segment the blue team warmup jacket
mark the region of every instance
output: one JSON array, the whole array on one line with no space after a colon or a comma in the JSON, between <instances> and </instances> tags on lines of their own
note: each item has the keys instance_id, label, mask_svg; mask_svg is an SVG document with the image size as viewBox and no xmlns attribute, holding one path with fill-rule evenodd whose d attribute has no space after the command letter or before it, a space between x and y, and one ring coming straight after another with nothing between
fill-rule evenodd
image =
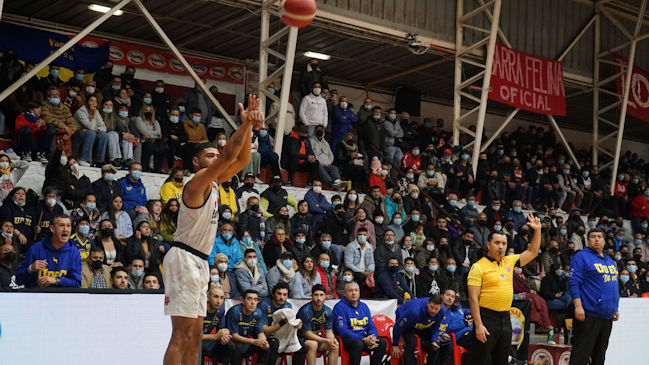
<instances>
[{"instance_id":1,"label":"blue team warmup jacket","mask_svg":"<svg viewBox=\"0 0 649 365\"><path fill-rule=\"evenodd\" d=\"M580 298L586 315L598 318L609 319L613 317L614 313L618 311L619 296L618 283L618 275L617 266L614 260L607 255L601 256L589 248L585 248L575 254L570 263L571 271L571 276L568 283L568 288L573 299Z\"/></svg>"},{"instance_id":2,"label":"blue team warmup jacket","mask_svg":"<svg viewBox=\"0 0 649 365\"><path fill-rule=\"evenodd\" d=\"M398 346L399 339L404 332L411 328L420 331L426 330L432 328L431 342L436 342L438 338L441 325L445 315L445 309L442 304L440 311L436 315L431 317L428 313L426 309L428 298L418 298L406 302L399 307L396 312L396 322L393 331L393 346Z\"/></svg>"},{"instance_id":3,"label":"blue team warmup jacket","mask_svg":"<svg viewBox=\"0 0 649 365\"><path fill-rule=\"evenodd\" d=\"M23 284L29 288L38 287L37 281L39 277L48 276L61 279L61 287L65 287L80 288L81 282L81 267L82 265L80 251L68 241L62 248L57 251L53 248L50 239L47 237L36 243L28 250L25 258L16 272L16 279L19 285ZM28 271L29 266L36 260L47 260L47 268L30 274Z\"/></svg>"},{"instance_id":4,"label":"blue team warmup jacket","mask_svg":"<svg viewBox=\"0 0 649 365\"><path fill-rule=\"evenodd\" d=\"M340 336L344 339L361 339L372 334L378 337L378 332L372 320L370 311L367 305L359 300L357 307L353 307L344 297L334 306L333 312L334 316L334 330L335 334Z\"/></svg>"}]
</instances>

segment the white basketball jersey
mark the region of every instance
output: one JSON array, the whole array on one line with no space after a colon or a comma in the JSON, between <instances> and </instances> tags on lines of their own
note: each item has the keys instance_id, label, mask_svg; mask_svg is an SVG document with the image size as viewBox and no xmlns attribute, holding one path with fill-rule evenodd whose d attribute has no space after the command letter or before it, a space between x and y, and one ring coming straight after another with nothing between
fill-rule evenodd
<instances>
[{"instance_id":1,"label":"white basketball jersey","mask_svg":"<svg viewBox=\"0 0 649 365\"><path fill-rule=\"evenodd\" d=\"M177 229L174 234L174 241L183 243L207 255L211 253L217 230L219 217L218 210L220 203L218 185L213 181L210 194L205 203L200 208L191 208L186 206L182 200L180 206L178 217Z\"/></svg>"}]
</instances>

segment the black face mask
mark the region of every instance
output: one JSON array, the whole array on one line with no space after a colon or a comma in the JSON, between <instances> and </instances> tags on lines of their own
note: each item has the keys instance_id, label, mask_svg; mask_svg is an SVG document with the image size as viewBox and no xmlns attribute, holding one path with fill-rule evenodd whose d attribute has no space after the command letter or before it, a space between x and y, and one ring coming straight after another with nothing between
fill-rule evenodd
<instances>
[{"instance_id":1,"label":"black face mask","mask_svg":"<svg viewBox=\"0 0 649 365\"><path fill-rule=\"evenodd\" d=\"M16 257L16 254L13 252L9 252L4 254L4 260L7 262L11 262L15 261Z\"/></svg>"},{"instance_id":2,"label":"black face mask","mask_svg":"<svg viewBox=\"0 0 649 365\"><path fill-rule=\"evenodd\" d=\"M146 119L151 119L153 114L151 113L153 112L145 112L144 115Z\"/></svg>"},{"instance_id":3,"label":"black face mask","mask_svg":"<svg viewBox=\"0 0 649 365\"><path fill-rule=\"evenodd\" d=\"M259 205L257 204L252 205L250 206L250 210L254 211L252 212L257 212L259 209Z\"/></svg>"},{"instance_id":4,"label":"black face mask","mask_svg":"<svg viewBox=\"0 0 649 365\"><path fill-rule=\"evenodd\" d=\"M580 235L584 235L585 231L580 230L576 232L578 233L576 234Z\"/></svg>"},{"instance_id":5,"label":"black face mask","mask_svg":"<svg viewBox=\"0 0 649 365\"><path fill-rule=\"evenodd\" d=\"M228 190L230 188L231 184L230 182L224 182L223 184L222 182L222 187L226 190Z\"/></svg>"},{"instance_id":6,"label":"black face mask","mask_svg":"<svg viewBox=\"0 0 649 365\"><path fill-rule=\"evenodd\" d=\"M177 183L182 183L183 181L183 177L174 177L173 180Z\"/></svg>"},{"instance_id":7,"label":"black face mask","mask_svg":"<svg viewBox=\"0 0 649 365\"><path fill-rule=\"evenodd\" d=\"M103 264L102 261L92 261L91 264L91 268L94 270L99 270L101 269Z\"/></svg>"},{"instance_id":8,"label":"black face mask","mask_svg":"<svg viewBox=\"0 0 649 365\"><path fill-rule=\"evenodd\" d=\"M276 192L277 192L281 190L281 185L279 184L273 184L271 187L272 190Z\"/></svg>"},{"instance_id":9,"label":"black face mask","mask_svg":"<svg viewBox=\"0 0 649 365\"><path fill-rule=\"evenodd\" d=\"M101 229L101 235L105 237L109 237L112 236L113 232L113 228L110 228L109 227Z\"/></svg>"},{"instance_id":10,"label":"black face mask","mask_svg":"<svg viewBox=\"0 0 649 365\"><path fill-rule=\"evenodd\" d=\"M575 253L575 249L567 249L567 253L569 254L573 254Z\"/></svg>"},{"instance_id":11,"label":"black face mask","mask_svg":"<svg viewBox=\"0 0 649 365\"><path fill-rule=\"evenodd\" d=\"M300 141L302 141L306 140L307 137L305 136L299 136Z\"/></svg>"},{"instance_id":12,"label":"black face mask","mask_svg":"<svg viewBox=\"0 0 649 365\"><path fill-rule=\"evenodd\" d=\"M556 254L558 252L558 248L554 247L551 247L550 250L551 253Z\"/></svg>"},{"instance_id":13,"label":"black face mask","mask_svg":"<svg viewBox=\"0 0 649 365\"><path fill-rule=\"evenodd\" d=\"M317 131L316 131L315 135L317 136L315 137L322 138L324 135L324 131L319 131L321 130Z\"/></svg>"},{"instance_id":14,"label":"black face mask","mask_svg":"<svg viewBox=\"0 0 649 365\"><path fill-rule=\"evenodd\" d=\"M478 220L477 223L479 226L486 226L486 223L488 223L484 220Z\"/></svg>"},{"instance_id":15,"label":"black face mask","mask_svg":"<svg viewBox=\"0 0 649 365\"><path fill-rule=\"evenodd\" d=\"M288 214L281 214L279 215L281 219L287 219L289 218Z\"/></svg>"},{"instance_id":16,"label":"black face mask","mask_svg":"<svg viewBox=\"0 0 649 365\"><path fill-rule=\"evenodd\" d=\"M254 183L250 182L245 182L244 184L244 188L247 190L249 190L253 189L254 185Z\"/></svg>"},{"instance_id":17,"label":"black face mask","mask_svg":"<svg viewBox=\"0 0 649 365\"><path fill-rule=\"evenodd\" d=\"M397 266L389 266L388 268L390 273L396 273L398 271L399 267Z\"/></svg>"}]
</instances>

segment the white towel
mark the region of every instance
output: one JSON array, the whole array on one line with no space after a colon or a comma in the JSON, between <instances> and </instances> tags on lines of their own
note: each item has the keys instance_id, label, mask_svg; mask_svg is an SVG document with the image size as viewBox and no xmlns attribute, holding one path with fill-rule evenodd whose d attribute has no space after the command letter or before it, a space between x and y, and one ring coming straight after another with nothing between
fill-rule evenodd
<instances>
[{"instance_id":1,"label":"white towel","mask_svg":"<svg viewBox=\"0 0 649 365\"><path fill-rule=\"evenodd\" d=\"M273 324L277 323L286 318L287 322L275 334L275 336L279 341L278 353L292 353L300 350L302 346L299 342L297 335L297 329L294 327L302 321L296 318L296 313L290 308L284 308L276 311L273 315Z\"/></svg>"}]
</instances>

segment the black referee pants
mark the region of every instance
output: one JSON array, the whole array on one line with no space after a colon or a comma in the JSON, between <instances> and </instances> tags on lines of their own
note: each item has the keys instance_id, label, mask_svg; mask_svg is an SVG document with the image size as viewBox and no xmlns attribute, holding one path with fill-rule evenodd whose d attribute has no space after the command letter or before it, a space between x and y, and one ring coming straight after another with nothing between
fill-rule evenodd
<instances>
[{"instance_id":1,"label":"black referee pants","mask_svg":"<svg viewBox=\"0 0 649 365\"><path fill-rule=\"evenodd\" d=\"M608 345L612 327L613 319L603 319L590 316L586 316L583 322L576 319L573 320L574 341L571 352L570 365L603 365L605 361L605 355Z\"/></svg>"},{"instance_id":2,"label":"black referee pants","mask_svg":"<svg viewBox=\"0 0 649 365\"><path fill-rule=\"evenodd\" d=\"M511 351L512 330L509 311L498 312L480 307L480 313L482 322L489 332L486 343L481 342L476 338L471 349L472 353L471 365L485 365L489 363L489 358L491 358L491 365L508 365L508 357Z\"/></svg>"}]
</instances>

